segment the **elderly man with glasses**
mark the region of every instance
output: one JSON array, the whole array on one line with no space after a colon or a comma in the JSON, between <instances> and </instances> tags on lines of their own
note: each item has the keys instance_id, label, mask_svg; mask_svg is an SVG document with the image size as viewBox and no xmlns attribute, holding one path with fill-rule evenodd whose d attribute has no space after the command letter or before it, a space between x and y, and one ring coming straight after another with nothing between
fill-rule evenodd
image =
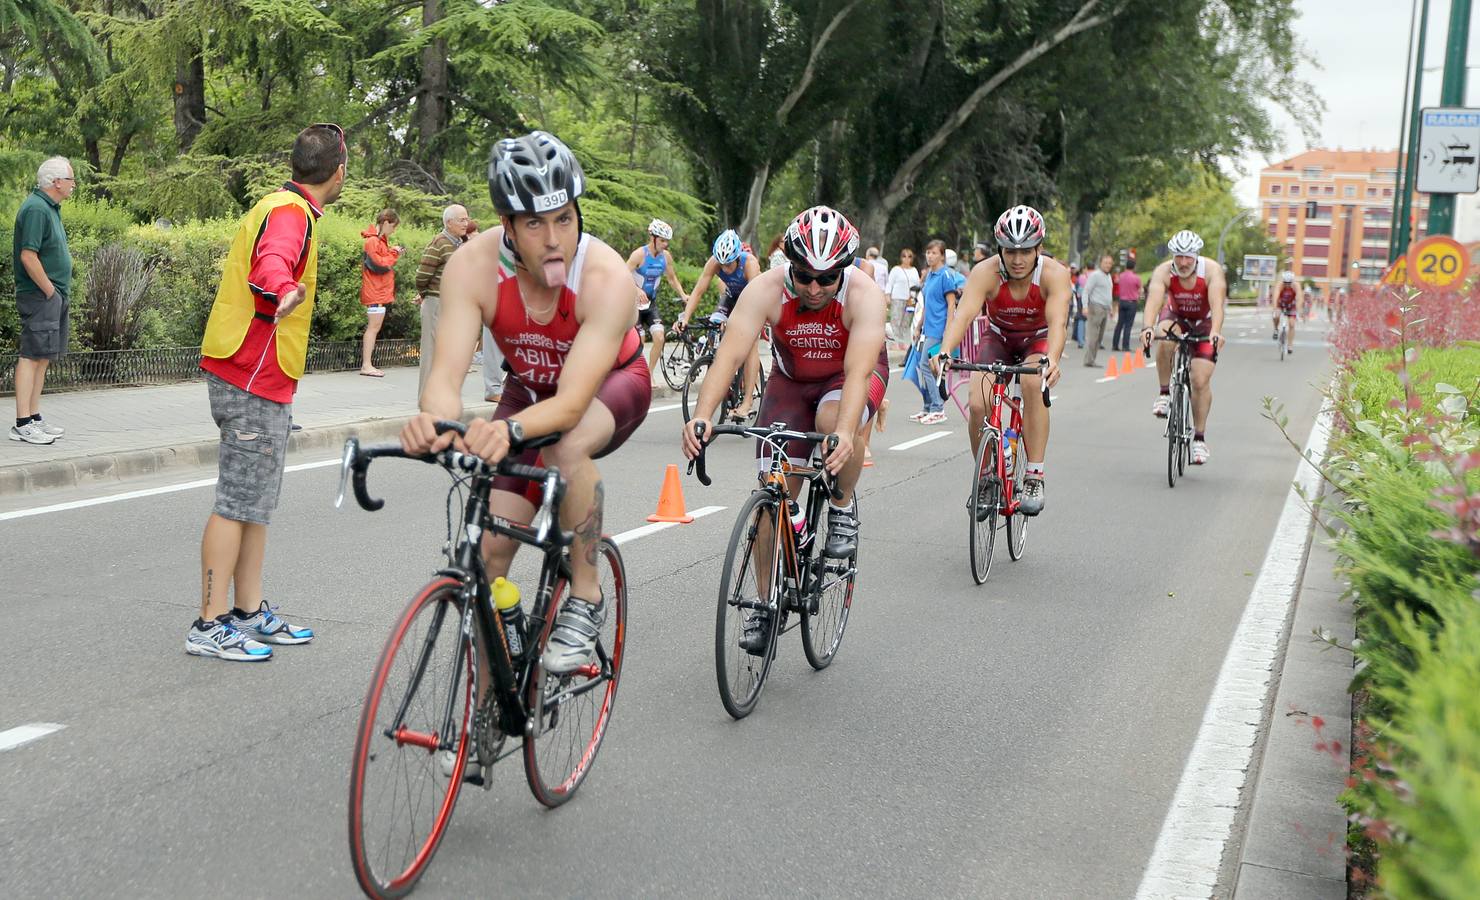
<instances>
[{"instance_id":1,"label":"elderly man with glasses","mask_svg":"<svg viewBox=\"0 0 1480 900\"><path fill-rule=\"evenodd\" d=\"M45 375L50 362L66 353L69 335L69 301L73 266L60 213L61 204L72 195L77 181L69 161L62 157L53 157L40 164L34 189L22 204L15 219L12 261L16 284L16 300L21 330L15 374L16 420L8 435L12 441L42 445L51 444L65 433L62 427L43 421L39 406Z\"/></svg>"}]
</instances>

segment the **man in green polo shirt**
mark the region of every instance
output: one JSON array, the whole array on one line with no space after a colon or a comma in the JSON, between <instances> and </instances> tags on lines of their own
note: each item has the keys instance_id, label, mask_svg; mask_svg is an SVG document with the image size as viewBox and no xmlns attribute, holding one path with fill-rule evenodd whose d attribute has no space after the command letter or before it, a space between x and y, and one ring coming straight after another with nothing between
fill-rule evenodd
<instances>
[{"instance_id":1,"label":"man in green polo shirt","mask_svg":"<svg viewBox=\"0 0 1480 900\"><path fill-rule=\"evenodd\" d=\"M43 420L38 406L49 362L65 354L69 337L68 311L73 266L60 214L60 204L71 196L76 185L73 169L65 157L52 157L41 164L37 176L37 185L18 210L14 226L13 259L21 334L15 374L16 422L9 432L10 440L34 444L50 444L65 433L63 428Z\"/></svg>"}]
</instances>

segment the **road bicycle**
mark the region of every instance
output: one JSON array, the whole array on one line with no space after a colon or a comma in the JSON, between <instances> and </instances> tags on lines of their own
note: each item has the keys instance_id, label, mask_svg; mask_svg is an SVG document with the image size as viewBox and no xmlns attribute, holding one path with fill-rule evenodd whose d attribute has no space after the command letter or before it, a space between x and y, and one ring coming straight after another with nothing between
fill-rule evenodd
<instances>
[{"instance_id":1,"label":"road bicycle","mask_svg":"<svg viewBox=\"0 0 1480 900\"><path fill-rule=\"evenodd\" d=\"M1167 475L1169 487L1175 488L1178 477L1184 474L1189 463L1194 432L1191 399L1190 364L1194 346L1209 339L1205 336L1171 333L1153 339L1175 344L1169 388L1169 403L1165 436L1168 442ZM1146 356L1150 357L1150 347L1142 349Z\"/></svg>"},{"instance_id":2,"label":"road bicycle","mask_svg":"<svg viewBox=\"0 0 1480 900\"><path fill-rule=\"evenodd\" d=\"M664 380L673 391L682 391L686 385L689 373L695 360L710 355L717 344L720 324L704 321L691 324L682 331L668 330L665 346L660 359L660 366Z\"/></svg>"},{"instance_id":3,"label":"road bicycle","mask_svg":"<svg viewBox=\"0 0 1480 900\"><path fill-rule=\"evenodd\" d=\"M1279 322L1276 337L1281 362L1286 358L1288 352L1289 316L1280 313L1279 318Z\"/></svg>"},{"instance_id":4,"label":"road bicycle","mask_svg":"<svg viewBox=\"0 0 1480 900\"><path fill-rule=\"evenodd\" d=\"M682 406L685 423L690 420L697 405L699 386L713 364L715 354L711 352L693 361L682 391ZM741 407L744 396L744 363L742 363L732 378L728 389L722 398L715 416L715 422L738 421L733 412ZM758 414L766 380L765 364L761 363L757 370L757 379L753 389L748 421L754 423Z\"/></svg>"},{"instance_id":5,"label":"road bicycle","mask_svg":"<svg viewBox=\"0 0 1480 900\"><path fill-rule=\"evenodd\" d=\"M714 425L710 440L721 434L760 439L769 451L769 466L761 484L742 506L731 533L720 582L716 614L715 657L717 683L722 704L731 716L740 720L754 710L775 657L779 636L801 625L803 654L816 671L826 668L836 657L849 618L857 568L857 550L844 560L824 556L823 508L828 497L841 500L841 493L821 462L836 445L836 435L797 431L778 423L768 426ZM740 643L748 619L754 615L767 616L763 646L748 652ZM786 451L788 442L809 442L813 448L806 466L792 463ZM704 449L689 464L703 485L712 484L705 469ZM806 489L800 506L790 499L789 479L801 479ZM791 613L797 613L797 620L787 623Z\"/></svg>"},{"instance_id":6,"label":"road bicycle","mask_svg":"<svg viewBox=\"0 0 1480 900\"><path fill-rule=\"evenodd\" d=\"M1025 552L1028 518L1019 508L1026 468L1023 443L1021 376L1043 374L1047 365L1011 365L999 362L981 364L952 360L948 371L989 373L993 376L976 455L968 507L969 561L973 579L978 586L987 580L992 562L999 521L1006 532L1009 555L1013 561L1019 560ZM1049 388L1045 378L1041 384L1044 407L1052 406ZM937 383L942 399L948 396L943 372ZM1003 408L1007 410L1006 428L1003 422Z\"/></svg>"},{"instance_id":7,"label":"road bicycle","mask_svg":"<svg viewBox=\"0 0 1480 900\"><path fill-rule=\"evenodd\" d=\"M527 784L539 803L554 808L569 800L590 772L608 725L624 659L627 583L621 555L610 538L602 538L596 549L606 615L594 662L567 674L548 674L539 662L570 581L569 548L575 537L560 526L559 509L567 485L556 469L503 460L495 466L453 448L428 456L409 455L397 444L362 446L351 437L342 458L338 507L350 480L357 503L369 512L382 508L385 501L371 497L366 486L367 466L378 457L401 457L439 465L451 474L445 566L414 596L391 630L365 697L352 760L348 816L350 849L356 878L368 897L406 896L424 872L445 833L463 782L491 787L491 765L522 750ZM531 609L515 606L506 612L494 607L479 545L485 532L503 535L538 549L544 556ZM489 512L488 495L495 476L515 477L539 486L541 498L533 526L513 522ZM510 456L555 442L559 433L510 446ZM436 430L465 432L460 422L438 421ZM481 775L466 771L473 753ZM460 522L453 518L453 500L463 508Z\"/></svg>"}]
</instances>

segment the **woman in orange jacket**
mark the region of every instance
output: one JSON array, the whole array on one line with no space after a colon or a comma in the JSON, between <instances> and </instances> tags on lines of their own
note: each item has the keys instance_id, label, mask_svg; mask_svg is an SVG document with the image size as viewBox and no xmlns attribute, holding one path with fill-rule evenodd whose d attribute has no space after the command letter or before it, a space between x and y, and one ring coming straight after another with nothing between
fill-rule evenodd
<instances>
[{"instance_id":1,"label":"woman in orange jacket","mask_svg":"<svg viewBox=\"0 0 1480 900\"><path fill-rule=\"evenodd\" d=\"M361 236L365 238L362 265L361 301L367 312L367 324L362 340L362 365L359 374L372 377L383 377L384 373L371 364L372 353L388 307L394 301L395 283L394 265L404 248L390 245L388 240L399 224L399 215L392 209L384 209L377 216L375 226L365 229Z\"/></svg>"}]
</instances>

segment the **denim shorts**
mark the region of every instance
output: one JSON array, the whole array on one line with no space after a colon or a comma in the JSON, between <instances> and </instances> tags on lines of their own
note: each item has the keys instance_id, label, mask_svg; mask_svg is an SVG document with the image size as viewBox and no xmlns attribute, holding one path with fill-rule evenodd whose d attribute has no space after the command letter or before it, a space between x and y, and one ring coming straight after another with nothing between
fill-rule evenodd
<instances>
[{"instance_id":1,"label":"denim shorts","mask_svg":"<svg viewBox=\"0 0 1480 900\"><path fill-rule=\"evenodd\" d=\"M213 511L224 518L245 523L267 525L279 499L291 423L291 405L267 400L208 373L206 377L212 415L220 430L216 498Z\"/></svg>"}]
</instances>

